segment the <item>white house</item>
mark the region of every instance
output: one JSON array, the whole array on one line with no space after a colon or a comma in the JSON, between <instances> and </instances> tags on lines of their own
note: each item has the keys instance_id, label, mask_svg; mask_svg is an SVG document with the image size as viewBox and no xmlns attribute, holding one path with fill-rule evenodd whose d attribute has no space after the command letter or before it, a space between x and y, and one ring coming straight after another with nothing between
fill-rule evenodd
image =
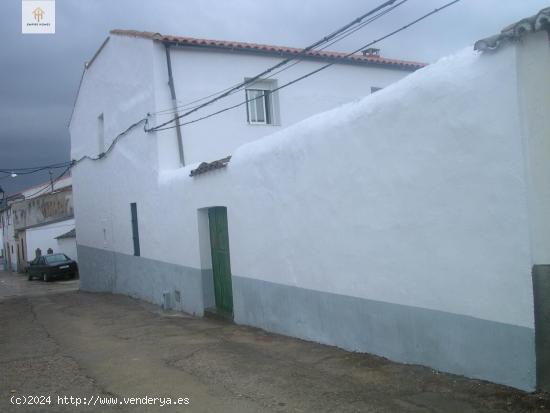
<instances>
[{"instance_id":1,"label":"white house","mask_svg":"<svg viewBox=\"0 0 550 413\"><path fill-rule=\"evenodd\" d=\"M25 259L29 261L35 258L38 252L43 255L50 251L64 253L73 259L77 261L76 246L76 238L74 237L75 223L73 208L72 183L72 176L66 176L53 183L53 192L34 195L36 188L21 192L26 201L14 205L13 208L16 215L16 229L21 232L20 238L24 236L26 247ZM18 222L16 212L21 209L26 209L26 219Z\"/></svg>"},{"instance_id":2,"label":"white house","mask_svg":"<svg viewBox=\"0 0 550 413\"><path fill-rule=\"evenodd\" d=\"M547 291L550 242L550 194L544 180L550 173L550 88L549 8L494 37L477 43L478 51L467 49L403 78L406 63L378 65L370 56L362 65L346 62L279 93L272 108L272 124L251 124L245 108L182 127L179 145L175 129L146 133L141 126L131 128L112 145L110 140L145 115L171 106L166 54L170 57L177 101L189 102L243 80L277 61L275 51L288 49L253 46L228 48L226 42L199 41L139 32L115 31L85 70L70 126L73 159L80 160L73 169L78 251L82 289L127 294L198 315L214 310L232 317L235 322L319 342L527 389L548 386L548 326L542 321L549 310ZM162 123L162 116L149 117L149 126ZM303 71L321 64L311 57ZM371 96L370 87L385 87Z\"/></svg>"},{"instance_id":3,"label":"white house","mask_svg":"<svg viewBox=\"0 0 550 413\"><path fill-rule=\"evenodd\" d=\"M7 252L4 266L7 270L23 272L26 268L27 262L35 258L37 254L45 254L49 251L64 253L76 261L76 239L73 234L75 227L72 194L72 176L68 176L49 183L45 183L31 187L11 197L2 212L2 227L4 248ZM58 240L61 235L65 236Z\"/></svg>"}]
</instances>

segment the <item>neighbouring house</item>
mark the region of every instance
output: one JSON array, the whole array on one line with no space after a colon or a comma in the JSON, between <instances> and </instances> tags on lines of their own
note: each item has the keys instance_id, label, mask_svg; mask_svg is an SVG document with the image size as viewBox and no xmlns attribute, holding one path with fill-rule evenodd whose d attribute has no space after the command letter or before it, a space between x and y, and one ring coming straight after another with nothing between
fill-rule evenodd
<instances>
[{"instance_id":1,"label":"neighbouring house","mask_svg":"<svg viewBox=\"0 0 550 413\"><path fill-rule=\"evenodd\" d=\"M411 363L530 390L550 387L550 193L547 181L550 171L550 86L549 8L508 27L501 33L403 78L400 62L394 69L379 64L342 62L332 72L279 92L276 118L281 126L250 123L250 113L257 120L258 106L179 128L147 133L141 128L131 128L111 146L112 139L146 114L170 107L171 97L167 73L170 61L177 98L187 102L233 84L273 63L275 50L284 56L288 49L234 45L137 32L116 31L86 67L70 125L72 158L79 161L73 169L74 197L81 289L127 294L200 316L209 310L231 317L237 323ZM300 119L358 97L357 92L368 96L307 118ZM156 115L149 118L149 125L163 123ZM371 95L370 87L385 87ZM306 65L319 64L314 56Z\"/></svg>"},{"instance_id":2,"label":"neighbouring house","mask_svg":"<svg viewBox=\"0 0 550 413\"><path fill-rule=\"evenodd\" d=\"M11 205L22 198L22 194L16 194L5 197L0 208L0 225L2 232L3 265L2 269L6 271L17 271L18 257L18 248L20 248L20 244L16 238L13 223Z\"/></svg>"},{"instance_id":3,"label":"neighbouring house","mask_svg":"<svg viewBox=\"0 0 550 413\"><path fill-rule=\"evenodd\" d=\"M77 260L75 237L66 237L60 243L57 237L75 230L72 194L72 178L68 176L51 183L46 183L29 188L9 198L11 200L3 211L2 216L5 248L9 253L9 258L5 264L5 268L12 271L25 272L28 262L34 259L38 255L45 255L49 249L55 252L62 252Z\"/></svg>"}]
</instances>

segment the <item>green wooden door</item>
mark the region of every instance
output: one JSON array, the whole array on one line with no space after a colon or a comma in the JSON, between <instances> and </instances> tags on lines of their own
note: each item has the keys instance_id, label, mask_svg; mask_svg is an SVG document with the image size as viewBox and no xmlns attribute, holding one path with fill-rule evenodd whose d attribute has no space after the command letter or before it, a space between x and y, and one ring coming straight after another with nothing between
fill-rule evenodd
<instances>
[{"instance_id":1,"label":"green wooden door","mask_svg":"<svg viewBox=\"0 0 550 413\"><path fill-rule=\"evenodd\" d=\"M225 207L215 207L208 210L209 220L211 250L214 281L215 301L217 309L227 313L233 314L233 304L231 274L227 216L227 211Z\"/></svg>"}]
</instances>

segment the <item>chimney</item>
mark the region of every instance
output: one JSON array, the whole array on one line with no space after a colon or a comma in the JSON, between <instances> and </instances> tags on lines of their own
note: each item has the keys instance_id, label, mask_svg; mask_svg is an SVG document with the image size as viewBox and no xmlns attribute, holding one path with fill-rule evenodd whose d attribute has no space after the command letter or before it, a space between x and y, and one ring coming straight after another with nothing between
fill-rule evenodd
<instances>
[{"instance_id":1,"label":"chimney","mask_svg":"<svg viewBox=\"0 0 550 413\"><path fill-rule=\"evenodd\" d=\"M368 48L362 51L363 56L375 57L379 57L380 55L380 49L378 48Z\"/></svg>"}]
</instances>

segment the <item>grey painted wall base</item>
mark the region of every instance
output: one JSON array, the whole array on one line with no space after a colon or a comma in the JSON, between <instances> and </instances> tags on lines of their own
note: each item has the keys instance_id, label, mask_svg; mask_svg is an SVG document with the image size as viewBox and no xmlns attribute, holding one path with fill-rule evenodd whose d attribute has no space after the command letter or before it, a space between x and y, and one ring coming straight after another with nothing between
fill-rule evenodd
<instances>
[{"instance_id":1,"label":"grey painted wall base","mask_svg":"<svg viewBox=\"0 0 550 413\"><path fill-rule=\"evenodd\" d=\"M492 381L530 391L535 389L535 338L533 329L479 319L467 316L328 293L277 284L233 275L234 318L237 323L255 326L270 331L326 344L335 345L347 350L372 353L400 362L426 365L439 370ZM214 305L212 270L201 270L79 245L78 252L82 290L122 293L162 305L162 293L178 289L181 293L181 302L173 308L197 315L203 315L203 310Z\"/></svg>"},{"instance_id":2,"label":"grey painted wall base","mask_svg":"<svg viewBox=\"0 0 550 413\"><path fill-rule=\"evenodd\" d=\"M483 379L530 391L535 389L535 360L534 329L500 323L450 313L376 301L276 284L255 279L233 276L233 283L235 322L259 327L270 331L340 347L352 351L366 352L386 357L397 362L426 365L442 371Z\"/></svg>"},{"instance_id":3,"label":"grey painted wall base","mask_svg":"<svg viewBox=\"0 0 550 413\"><path fill-rule=\"evenodd\" d=\"M87 291L119 293L142 299L158 305L163 305L163 292L169 291L171 299L171 308L196 315L203 315L204 306L203 289L203 284L208 285L208 281L203 281L203 277L208 277L211 273L197 269L135 256L80 245L76 245L79 259L80 289ZM180 291L180 303L175 300L176 296L175 291Z\"/></svg>"}]
</instances>

